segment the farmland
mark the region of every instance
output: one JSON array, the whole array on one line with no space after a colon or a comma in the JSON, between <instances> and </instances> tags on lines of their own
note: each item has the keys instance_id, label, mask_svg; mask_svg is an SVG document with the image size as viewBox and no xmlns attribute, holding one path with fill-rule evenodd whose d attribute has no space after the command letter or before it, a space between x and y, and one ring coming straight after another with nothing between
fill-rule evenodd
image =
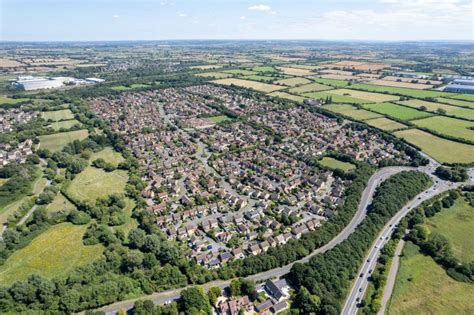
<instances>
[{"instance_id":1,"label":"farmland","mask_svg":"<svg viewBox=\"0 0 474 315\"><path fill-rule=\"evenodd\" d=\"M336 89L334 90L328 91L328 93L346 96L350 96L356 98L366 100L372 102L385 102L397 100L399 99L399 97L390 95L366 92L347 89Z\"/></svg>"},{"instance_id":2,"label":"farmland","mask_svg":"<svg viewBox=\"0 0 474 315\"><path fill-rule=\"evenodd\" d=\"M56 121L69 120L74 119L74 115L69 109L65 109L63 110L51 111L43 112L42 114L42 118L48 121L49 120Z\"/></svg>"},{"instance_id":3,"label":"farmland","mask_svg":"<svg viewBox=\"0 0 474 315\"><path fill-rule=\"evenodd\" d=\"M461 118L469 119L474 121L474 109L463 108L455 106L431 102L421 100L411 99L413 100L402 101L397 103L402 105L423 110L423 109L430 112L437 113L441 111L445 111L449 115Z\"/></svg>"},{"instance_id":4,"label":"farmland","mask_svg":"<svg viewBox=\"0 0 474 315\"><path fill-rule=\"evenodd\" d=\"M390 103L375 103L373 104L369 104L363 105L364 108L378 113L392 117L398 119L408 121L414 119L432 116L432 114L407 107Z\"/></svg>"},{"instance_id":5,"label":"farmland","mask_svg":"<svg viewBox=\"0 0 474 315\"><path fill-rule=\"evenodd\" d=\"M387 309L387 314L391 315L404 314L472 314L474 311L474 299L471 298L474 294L474 284L459 282L451 278L446 273L431 257L421 254L418 247L411 242L407 242L404 249L393 293Z\"/></svg>"},{"instance_id":6,"label":"farmland","mask_svg":"<svg viewBox=\"0 0 474 315\"><path fill-rule=\"evenodd\" d=\"M415 89L419 89L423 90L425 89L429 89L433 87L433 85L427 84L423 84L406 82L402 82L387 80L374 80L369 82L371 84L376 85L387 86L405 88Z\"/></svg>"},{"instance_id":7,"label":"farmland","mask_svg":"<svg viewBox=\"0 0 474 315\"><path fill-rule=\"evenodd\" d=\"M331 98L333 103L339 103L358 104L369 103L370 101L365 100L345 95L332 94L331 91L327 91L323 92L318 92L304 93L303 96L316 99L322 99Z\"/></svg>"},{"instance_id":8,"label":"farmland","mask_svg":"<svg viewBox=\"0 0 474 315\"><path fill-rule=\"evenodd\" d=\"M290 78L286 79L282 79L274 82L277 84L280 84L292 87L310 83L311 81L307 79L303 78Z\"/></svg>"},{"instance_id":9,"label":"farmland","mask_svg":"<svg viewBox=\"0 0 474 315\"><path fill-rule=\"evenodd\" d=\"M223 79L212 81L215 83L225 85L233 85L252 89L263 92L269 93L275 91L280 90L286 88L283 86L279 86L271 84L264 83L246 80L231 78L227 79Z\"/></svg>"},{"instance_id":10,"label":"farmland","mask_svg":"<svg viewBox=\"0 0 474 315\"><path fill-rule=\"evenodd\" d=\"M311 83L309 84L303 85L298 87L292 88L288 90L290 93L299 94L310 92L316 92L328 90L332 89L332 87L318 83Z\"/></svg>"},{"instance_id":11,"label":"farmland","mask_svg":"<svg viewBox=\"0 0 474 315\"><path fill-rule=\"evenodd\" d=\"M244 76L240 78L243 79L255 81L266 82L271 82L277 79L275 78L270 76L258 75L247 75L249 76Z\"/></svg>"},{"instance_id":12,"label":"farmland","mask_svg":"<svg viewBox=\"0 0 474 315\"><path fill-rule=\"evenodd\" d=\"M274 67L268 66L260 66L252 68L252 71L263 73L270 73L279 72Z\"/></svg>"},{"instance_id":13,"label":"farmland","mask_svg":"<svg viewBox=\"0 0 474 315\"><path fill-rule=\"evenodd\" d=\"M330 79L326 79L315 77L312 78L315 82L330 86L341 88L345 88L349 86L349 82L347 81Z\"/></svg>"},{"instance_id":14,"label":"farmland","mask_svg":"<svg viewBox=\"0 0 474 315\"><path fill-rule=\"evenodd\" d=\"M226 70L221 72L226 73L234 75L242 75L246 76L249 75L253 75L258 74L255 71L239 69L235 69L231 70Z\"/></svg>"},{"instance_id":15,"label":"farmland","mask_svg":"<svg viewBox=\"0 0 474 315\"><path fill-rule=\"evenodd\" d=\"M420 148L430 156L442 163L470 163L474 162L474 146L467 144L452 141L441 138L417 129L410 129L408 130L399 131L394 133L396 136L402 138Z\"/></svg>"},{"instance_id":16,"label":"farmland","mask_svg":"<svg viewBox=\"0 0 474 315\"><path fill-rule=\"evenodd\" d=\"M288 93L277 91L278 92L274 92L267 94L270 96L272 96L290 100L298 102L303 102L305 99L305 97L294 95Z\"/></svg>"},{"instance_id":17,"label":"farmland","mask_svg":"<svg viewBox=\"0 0 474 315\"><path fill-rule=\"evenodd\" d=\"M101 169L99 169L92 167L87 167L84 171L78 174L71 183L67 189L67 195L76 200L85 201L92 201L97 199L106 197L112 194L119 194L123 193L127 179L126 171L118 170L111 172L106 172Z\"/></svg>"},{"instance_id":18,"label":"farmland","mask_svg":"<svg viewBox=\"0 0 474 315\"><path fill-rule=\"evenodd\" d=\"M330 104L332 105L327 105L323 106L323 108L333 112L338 113L356 120L361 120L361 121L369 119L378 118L382 117L381 115L363 109L359 109L353 106L344 104Z\"/></svg>"},{"instance_id":19,"label":"farmland","mask_svg":"<svg viewBox=\"0 0 474 315\"><path fill-rule=\"evenodd\" d=\"M474 141L474 129L468 129L474 127L474 122L470 122L463 120L452 118L440 116L436 116L412 121L415 125L429 129L441 134L457 138L460 138L471 141Z\"/></svg>"},{"instance_id":20,"label":"farmland","mask_svg":"<svg viewBox=\"0 0 474 315\"><path fill-rule=\"evenodd\" d=\"M0 96L0 104L12 105L28 101L30 100L26 98L11 98L3 96Z\"/></svg>"},{"instance_id":21,"label":"farmland","mask_svg":"<svg viewBox=\"0 0 474 315\"><path fill-rule=\"evenodd\" d=\"M359 84L352 84L351 88L359 90L365 90L371 92L382 92L390 94L407 96L417 98L425 98L430 97L434 98L449 95L450 93L438 91L420 90L404 88L390 87L357 83Z\"/></svg>"},{"instance_id":22,"label":"farmland","mask_svg":"<svg viewBox=\"0 0 474 315\"><path fill-rule=\"evenodd\" d=\"M437 100L442 103L444 103L459 106L473 108L474 110L474 101L467 101L455 99L447 98L438 98Z\"/></svg>"},{"instance_id":23,"label":"farmland","mask_svg":"<svg viewBox=\"0 0 474 315\"><path fill-rule=\"evenodd\" d=\"M319 161L317 162L321 165L327 167L331 169L339 169L344 171L347 172L352 170L355 169L355 165L351 164L352 163L345 162L335 159L331 157L325 157Z\"/></svg>"},{"instance_id":24,"label":"farmland","mask_svg":"<svg viewBox=\"0 0 474 315\"><path fill-rule=\"evenodd\" d=\"M378 118L367 120L364 122L368 124L368 125L381 129L381 130L390 131L402 129L407 127L407 126L403 124L393 120L383 117L379 118Z\"/></svg>"},{"instance_id":25,"label":"farmland","mask_svg":"<svg viewBox=\"0 0 474 315\"><path fill-rule=\"evenodd\" d=\"M51 278L67 274L71 270L78 266L83 265L97 259L102 256L103 249L103 245L85 246L82 243L82 237L87 227L86 225L74 225L70 223L62 223L52 227L48 230L37 237L27 246L14 252L0 268L0 282L3 284L11 284L16 281L26 279L30 274L35 273L47 278Z\"/></svg>"},{"instance_id":26,"label":"farmland","mask_svg":"<svg viewBox=\"0 0 474 315\"><path fill-rule=\"evenodd\" d=\"M233 76L232 74L219 72L205 72L207 73L202 73L194 74L197 76L213 78L218 79L228 78Z\"/></svg>"},{"instance_id":27,"label":"farmland","mask_svg":"<svg viewBox=\"0 0 474 315\"><path fill-rule=\"evenodd\" d=\"M299 68L283 67L278 67L279 70L285 74L289 75L300 76L306 76L315 74L311 71L306 69Z\"/></svg>"},{"instance_id":28,"label":"farmland","mask_svg":"<svg viewBox=\"0 0 474 315\"><path fill-rule=\"evenodd\" d=\"M53 152L60 151L66 144L71 142L75 140L82 140L88 137L88 132L85 128L81 130L71 131L67 132L57 133L49 135L39 136L41 148L47 149Z\"/></svg>"},{"instance_id":29,"label":"farmland","mask_svg":"<svg viewBox=\"0 0 474 315\"><path fill-rule=\"evenodd\" d=\"M448 93L449 96L447 97L455 99L468 101L473 102L474 102L474 94L460 94Z\"/></svg>"}]
</instances>

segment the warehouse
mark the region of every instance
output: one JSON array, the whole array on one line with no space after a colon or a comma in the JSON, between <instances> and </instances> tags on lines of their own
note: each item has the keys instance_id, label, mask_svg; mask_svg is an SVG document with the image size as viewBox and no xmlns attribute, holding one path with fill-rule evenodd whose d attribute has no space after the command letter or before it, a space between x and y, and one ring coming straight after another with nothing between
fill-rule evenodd
<instances>
[{"instance_id":1,"label":"warehouse","mask_svg":"<svg viewBox=\"0 0 474 315\"><path fill-rule=\"evenodd\" d=\"M21 89L27 91L31 90L44 89L57 88L63 86L63 80L56 79L50 78L39 77L27 76L20 76L17 80L12 83L16 88Z\"/></svg>"},{"instance_id":2,"label":"warehouse","mask_svg":"<svg viewBox=\"0 0 474 315\"><path fill-rule=\"evenodd\" d=\"M454 80L445 87L444 91L446 92L465 93L474 94L474 80L459 79L455 79L457 80Z\"/></svg>"}]
</instances>

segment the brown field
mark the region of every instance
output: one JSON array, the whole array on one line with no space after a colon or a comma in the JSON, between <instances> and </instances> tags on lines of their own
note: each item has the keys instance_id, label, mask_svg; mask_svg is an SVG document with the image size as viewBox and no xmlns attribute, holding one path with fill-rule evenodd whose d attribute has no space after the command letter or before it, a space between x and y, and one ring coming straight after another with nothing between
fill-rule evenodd
<instances>
[{"instance_id":1,"label":"brown field","mask_svg":"<svg viewBox=\"0 0 474 315\"><path fill-rule=\"evenodd\" d=\"M24 66L24 64L19 62L15 60L8 59L2 58L0 58L0 68L4 68L17 67Z\"/></svg>"},{"instance_id":2,"label":"brown field","mask_svg":"<svg viewBox=\"0 0 474 315\"><path fill-rule=\"evenodd\" d=\"M283 92L276 91L268 94L270 96L277 97L294 101L302 103L306 98L301 96L294 95Z\"/></svg>"},{"instance_id":3,"label":"brown field","mask_svg":"<svg viewBox=\"0 0 474 315\"><path fill-rule=\"evenodd\" d=\"M381 76L379 74L365 73L361 73L357 75L357 76L361 78L366 78L377 79Z\"/></svg>"},{"instance_id":4,"label":"brown field","mask_svg":"<svg viewBox=\"0 0 474 315\"><path fill-rule=\"evenodd\" d=\"M282 67L278 67L279 70L285 74L289 75L300 76L305 76L312 75L315 73L311 71L310 70L298 68Z\"/></svg>"},{"instance_id":5,"label":"brown field","mask_svg":"<svg viewBox=\"0 0 474 315\"><path fill-rule=\"evenodd\" d=\"M415 79L410 78L406 78L394 76L387 76L383 78L383 80L390 81L398 81L412 83L410 82ZM418 84L426 84L428 81L431 84L435 85L443 83L441 81L431 80L420 79L416 79L418 82Z\"/></svg>"},{"instance_id":6,"label":"brown field","mask_svg":"<svg viewBox=\"0 0 474 315\"><path fill-rule=\"evenodd\" d=\"M280 84L292 87L307 84L311 82L311 81L307 79L303 78L290 78L286 79L282 79L274 82L274 83L279 84Z\"/></svg>"},{"instance_id":7,"label":"brown field","mask_svg":"<svg viewBox=\"0 0 474 315\"><path fill-rule=\"evenodd\" d=\"M379 79L381 80L373 80L369 82L370 84L386 86L416 89L429 89L433 87L433 85L429 84L410 83L408 82L401 82Z\"/></svg>"},{"instance_id":8,"label":"brown field","mask_svg":"<svg viewBox=\"0 0 474 315\"><path fill-rule=\"evenodd\" d=\"M354 74L350 71L339 70L333 69L328 69L326 70L321 70L320 73L323 74L331 74L340 75L351 76Z\"/></svg>"},{"instance_id":9,"label":"brown field","mask_svg":"<svg viewBox=\"0 0 474 315\"><path fill-rule=\"evenodd\" d=\"M383 117L379 118L378 118L367 120L364 122L371 126L387 131L390 131L402 129L407 127L407 126L396 121Z\"/></svg>"},{"instance_id":10,"label":"brown field","mask_svg":"<svg viewBox=\"0 0 474 315\"><path fill-rule=\"evenodd\" d=\"M340 80L347 80L345 81L352 80L356 80L360 79L356 76L349 75L331 74L323 74L322 73L321 78L327 79Z\"/></svg>"},{"instance_id":11,"label":"brown field","mask_svg":"<svg viewBox=\"0 0 474 315\"><path fill-rule=\"evenodd\" d=\"M376 71L384 69L389 67L389 65L373 63L354 61L342 61L330 64L326 66L333 68L347 68L364 71Z\"/></svg>"},{"instance_id":12,"label":"brown field","mask_svg":"<svg viewBox=\"0 0 474 315\"><path fill-rule=\"evenodd\" d=\"M267 93L273 92L279 90L287 88L284 86L280 86L254 81L245 80L232 78L228 78L226 79L215 80L211 82L213 82L218 84L227 85L234 85L246 88L248 88Z\"/></svg>"},{"instance_id":13,"label":"brown field","mask_svg":"<svg viewBox=\"0 0 474 315\"><path fill-rule=\"evenodd\" d=\"M349 96L369 101L376 102L385 102L397 100L400 98L397 96L389 95L385 94L375 93L345 89L338 89L334 90L331 90L326 92L333 94Z\"/></svg>"},{"instance_id":14,"label":"brown field","mask_svg":"<svg viewBox=\"0 0 474 315\"><path fill-rule=\"evenodd\" d=\"M192 69L205 70L213 69L217 69L222 67L222 65L199 65L197 66L193 66L189 67Z\"/></svg>"}]
</instances>

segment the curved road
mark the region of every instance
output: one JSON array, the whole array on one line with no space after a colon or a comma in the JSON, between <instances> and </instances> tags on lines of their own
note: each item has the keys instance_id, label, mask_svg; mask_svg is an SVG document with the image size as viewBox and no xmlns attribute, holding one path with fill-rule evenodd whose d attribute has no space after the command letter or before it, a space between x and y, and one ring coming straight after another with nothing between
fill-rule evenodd
<instances>
[{"instance_id":1,"label":"curved road","mask_svg":"<svg viewBox=\"0 0 474 315\"><path fill-rule=\"evenodd\" d=\"M334 247L346 239L352 233L365 217L367 208L371 202L376 189L382 182L391 176L405 170L416 170L412 167L406 167L394 166L381 169L371 176L365 189L362 194L358 209L351 221L338 235L325 245L315 250L309 255L299 260L287 265L249 276L246 278L258 281L280 277L288 273L293 265L297 262L302 263L308 262L311 258L318 254L326 251ZM162 304L171 300L179 299L181 291L187 287L164 291L139 298L152 300L156 304ZM99 309L109 314L116 314L120 309L127 310L132 308L136 299L119 302L105 306ZM230 280L226 281L219 280L203 284L204 290L214 286L225 287L229 285Z\"/></svg>"}]
</instances>

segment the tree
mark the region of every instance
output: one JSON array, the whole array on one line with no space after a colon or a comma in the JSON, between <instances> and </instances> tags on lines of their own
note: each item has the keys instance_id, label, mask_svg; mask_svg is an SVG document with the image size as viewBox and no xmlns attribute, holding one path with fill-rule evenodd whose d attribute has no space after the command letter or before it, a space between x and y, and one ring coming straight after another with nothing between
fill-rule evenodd
<instances>
[{"instance_id":1,"label":"tree","mask_svg":"<svg viewBox=\"0 0 474 315\"><path fill-rule=\"evenodd\" d=\"M229 287L230 291L230 295L233 296L240 296L242 295L241 290L241 284L239 279L235 279L231 281Z\"/></svg>"},{"instance_id":2,"label":"tree","mask_svg":"<svg viewBox=\"0 0 474 315\"><path fill-rule=\"evenodd\" d=\"M294 298L294 305L291 306L298 309L299 309L301 314L315 314L320 310L321 302L320 298L316 295L312 295L305 287L301 287L301 288Z\"/></svg>"},{"instance_id":3,"label":"tree","mask_svg":"<svg viewBox=\"0 0 474 315\"><path fill-rule=\"evenodd\" d=\"M204 311L205 314L211 314L211 307L209 303L209 300L203 289L200 287L192 287L181 292L181 297L179 301L180 310L186 313L193 309L200 311Z\"/></svg>"},{"instance_id":4,"label":"tree","mask_svg":"<svg viewBox=\"0 0 474 315\"><path fill-rule=\"evenodd\" d=\"M217 287L211 287L208 292L208 296L209 300L212 305L215 305L217 301L217 299L221 294L222 291L221 288Z\"/></svg>"}]
</instances>

